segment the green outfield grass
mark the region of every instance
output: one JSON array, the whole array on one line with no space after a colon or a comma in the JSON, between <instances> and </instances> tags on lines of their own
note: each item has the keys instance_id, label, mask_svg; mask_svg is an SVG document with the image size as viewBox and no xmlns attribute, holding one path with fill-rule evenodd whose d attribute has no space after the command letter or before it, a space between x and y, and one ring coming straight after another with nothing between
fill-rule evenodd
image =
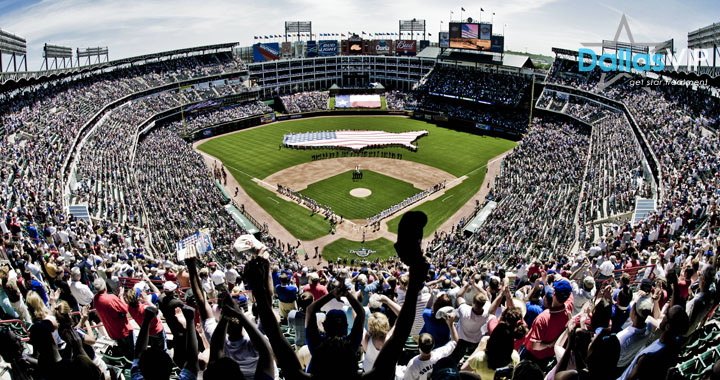
<instances>
[{"instance_id":1,"label":"green outfield grass","mask_svg":"<svg viewBox=\"0 0 720 380\"><path fill-rule=\"evenodd\" d=\"M270 191L253 182L253 178L262 179L280 170L309 161L312 155L333 150L307 150L279 149L284 133L316 131L339 130L382 130L390 132L400 132L416 130L426 130L430 133L417 141L418 151L414 152L401 148L387 148L382 151L402 153L403 159L421 163L441 169L457 177L469 174L469 179L449 191L443 197L417 207L427 213L430 221L425 231L426 236L430 234L469 199L479 189L485 174L484 166L488 160L514 147L515 142L498 138L474 135L443 128L422 121L398 117L328 117L305 119L276 123L264 127L243 131L212 140L200 145L199 149L220 159L250 196L264 208L294 236L302 240L311 240L325 235L330 230L327 222L317 215L311 218L308 210L294 203L286 202ZM396 230L396 221L390 221L390 226Z\"/></svg>"},{"instance_id":2,"label":"green outfield grass","mask_svg":"<svg viewBox=\"0 0 720 380\"><path fill-rule=\"evenodd\" d=\"M366 242L362 245L360 242L352 241L343 238L329 244L323 248L322 253L323 259L331 262L335 261L339 257L346 257L350 259L354 258L362 260L373 261L377 259L385 260L396 255L393 244L390 240L383 238ZM361 258L356 255L349 253L350 250L357 250L363 247L376 252L365 258Z\"/></svg>"},{"instance_id":3,"label":"green outfield grass","mask_svg":"<svg viewBox=\"0 0 720 380\"><path fill-rule=\"evenodd\" d=\"M321 204L330 206L336 214L341 215L346 219L364 219L372 216L409 197L422 191L411 184L377 173L367 170L363 170L363 180L352 180L353 171L346 172L309 185L306 189L301 191L302 194L311 198ZM348 193L354 188L367 188L373 193L369 196L362 198L352 196Z\"/></svg>"}]
</instances>

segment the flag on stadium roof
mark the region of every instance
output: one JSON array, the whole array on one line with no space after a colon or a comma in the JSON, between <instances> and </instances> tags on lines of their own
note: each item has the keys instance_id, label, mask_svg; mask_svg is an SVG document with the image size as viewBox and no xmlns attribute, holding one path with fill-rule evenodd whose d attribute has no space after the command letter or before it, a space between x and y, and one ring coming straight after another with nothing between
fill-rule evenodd
<instances>
[{"instance_id":1,"label":"flag on stadium roof","mask_svg":"<svg viewBox=\"0 0 720 380\"><path fill-rule=\"evenodd\" d=\"M461 6L461 11L465 11L466 10L462 7Z\"/></svg>"}]
</instances>

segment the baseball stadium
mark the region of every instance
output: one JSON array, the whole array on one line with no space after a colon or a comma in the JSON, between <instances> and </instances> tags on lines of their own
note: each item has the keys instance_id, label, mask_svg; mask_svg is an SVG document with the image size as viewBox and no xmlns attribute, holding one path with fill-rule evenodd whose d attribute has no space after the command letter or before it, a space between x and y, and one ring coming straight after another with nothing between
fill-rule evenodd
<instances>
[{"instance_id":1,"label":"baseball stadium","mask_svg":"<svg viewBox=\"0 0 720 380\"><path fill-rule=\"evenodd\" d=\"M674 16L628 4L584 4L571 11L556 1L476 4L412 5L417 18L404 18L397 3L380 17L356 4L338 4L333 12L313 3L233 6L210 0L204 5L74 0L32 1L26 4L0 1L0 230L0 380L106 379L443 379L720 379L720 208L720 24L711 18L719 5L697 1L682 5L660 1ZM598 14L594 20L576 21L574 15Z\"/></svg>"}]
</instances>

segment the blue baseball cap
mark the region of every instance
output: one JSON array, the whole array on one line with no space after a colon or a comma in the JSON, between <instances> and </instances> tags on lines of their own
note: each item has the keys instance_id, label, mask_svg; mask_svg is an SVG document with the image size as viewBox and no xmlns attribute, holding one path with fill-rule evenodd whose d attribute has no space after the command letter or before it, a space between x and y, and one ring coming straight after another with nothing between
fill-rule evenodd
<instances>
[{"instance_id":1,"label":"blue baseball cap","mask_svg":"<svg viewBox=\"0 0 720 380\"><path fill-rule=\"evenodd\" d=\"M572 292L572 288L569 282L564 280L554 282L553 286L555 291L555 296L559 301L563 302L569 298Z\"/></svg>"}]
</instances>

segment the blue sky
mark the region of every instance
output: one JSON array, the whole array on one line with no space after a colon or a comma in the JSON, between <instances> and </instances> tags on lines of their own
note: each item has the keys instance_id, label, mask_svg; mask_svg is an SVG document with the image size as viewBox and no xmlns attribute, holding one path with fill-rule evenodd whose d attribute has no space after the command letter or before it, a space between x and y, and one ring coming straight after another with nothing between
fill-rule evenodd
<instances>
[{"instance_id":1,"label":"blue sky","mask_svg":"<svg viewBox=\"0 0 720 380\"><path fill-rule=\"evenodd\" d=\"M398 19L424 18L434 41L442 24L446 29L451 10L455 19L460 19L460 7L466 8L463 17L480 18L480 7L484 8L483 21L489 21L494 11L494 33L500 33L506 23L506 49L549 54L553 46L577 49L581 43L613 38L622 14L626 13L635 41L654 42L675 38L676 48L686 47L687 32L720 21L720 0L666 1L629 1L625 0L595 1L563 0L499 0L476 2L453 0L380 1L376 0L348 1L287 0L269 1L176 0L172 1L150 0L0 0L0 29L22 36L28 40L28 70L39 70L42 60L42 47L45 42L72 47L109 46L111 60L153 52L200 45L236 41L244 45L252 44L254 35L282 34L285 20L311 20L314 33L367 32L397 32Z\"/></svg>"}]
</instances>

